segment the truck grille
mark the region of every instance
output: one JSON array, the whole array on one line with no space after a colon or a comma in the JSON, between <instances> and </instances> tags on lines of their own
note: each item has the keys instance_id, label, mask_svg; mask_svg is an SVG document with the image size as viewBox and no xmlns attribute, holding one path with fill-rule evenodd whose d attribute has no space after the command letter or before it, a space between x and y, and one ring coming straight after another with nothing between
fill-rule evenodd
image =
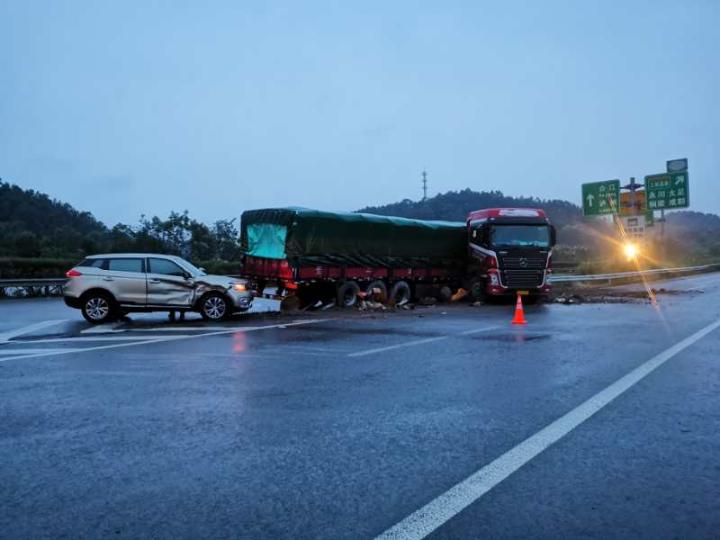
<instances>
[{"instance_id":1,"label":"truck grille","mask_svg":"<svg viewBox=\"0 0 720 540\"><path fill-rule=\"evenodd\" d=\"M503 284L508 287L513 288L536 288L542 285L546 263L546 257L538 257L537 255L525 257L520 256L502 257L500 261L500 266L503 276Z\"/></svg>"},{"instance_id":2,"label":"truck grille","mask_svg":"<svg viewBox=\"0 0 720 540\"><path fill-rule=\"evenodd\" d=\"M503 272L504 276L504 285L511 288L534 288L542 285L544 272L541 270L515 270L507 269Z\"/></svg>"},{"instance_id":3,"label":"truck grille","mask_svg":"<svg viewBox=\"0 0 720 540\"><path fill-rule=\"evenodd\" d=\"M507 270L511 269L526 270L545 270L546 259L541 257L503 257L502 259L503 267Z\"/></svg>"}]
</instances>

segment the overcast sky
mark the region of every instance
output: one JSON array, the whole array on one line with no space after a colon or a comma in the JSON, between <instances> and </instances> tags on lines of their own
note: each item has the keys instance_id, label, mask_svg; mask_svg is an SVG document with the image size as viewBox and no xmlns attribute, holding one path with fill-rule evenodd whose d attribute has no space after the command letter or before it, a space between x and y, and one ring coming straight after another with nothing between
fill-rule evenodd
<instances>
[{"instance_id":1,"label":"overcast sky","mask_svg":"<svg viewBox=\"0 0 720 540\"><path fill-rule=\"evenodd\" d=\"M0 0L0 178L38 190L92 212L108 224L184 209L204 221L238 216L243 209L294 204L331 210L346 210L421 196L420 171L429 171L430 194L466 188L580 201L581 182L664 172L667 158L689 157L692 210L720 212L720 11L719 1L423 2L246 2L54 1Z\"/></svg>"}]
</instances>

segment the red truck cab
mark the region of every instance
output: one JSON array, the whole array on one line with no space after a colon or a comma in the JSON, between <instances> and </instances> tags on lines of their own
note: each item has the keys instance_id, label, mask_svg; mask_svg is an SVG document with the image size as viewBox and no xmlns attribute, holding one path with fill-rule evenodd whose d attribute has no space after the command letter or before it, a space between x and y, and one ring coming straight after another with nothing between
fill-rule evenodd
<instances>
[{"instance_id":1,"label":"red truck cab","mask_svg":"<svg viewBox=\"0 0 720 540\"><path fill-rule=\"evenodd\" d=\"M469 268L468 275L476 276L471 286L473 296L480 298L486 295L514 295L518 293L539 296L549 293L548 275L551 271L552 249L556 241L556 233L545 212L539 209L523 208L491 208L471 212L467 219Z\"/></svg>"}]
</instances>

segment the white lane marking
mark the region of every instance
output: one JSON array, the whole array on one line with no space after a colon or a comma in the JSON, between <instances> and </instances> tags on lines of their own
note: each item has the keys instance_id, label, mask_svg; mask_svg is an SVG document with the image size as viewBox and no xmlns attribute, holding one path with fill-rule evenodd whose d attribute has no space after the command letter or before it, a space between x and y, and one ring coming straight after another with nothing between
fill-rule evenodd
<instances>
[{"instance_id":1,"label":"white lane marking","mask_svg":"<svg viewBox=\"0 0 720 540\"><path fill-rule=\"evenodd\" d=\"M144 335L140 336L114 335L88 336L75 337L57 338L47 338L32 340L16 340L11 343L16 344L55 343L76 342L102 342L133 341L155 339L162 339L170 337L175 338L186 338L192 336L189 334L187 335L175 335L171 336L163 335Z\"/></svg>"},{"instance_id":2,"label":"white lane marking","mask_svg":"<svg viewBox=\"0 0 720 540\"><path fill-rule=\"evenodd\" d=\"M498 328L497 326L491 326L489 327L485 327L477 329L473 329L465 331L459 333L459 335L470 335L491 330Z\"/></svg>"},{"instance_id":3,"label":"white lane marking","mask_svg":"<svg viewBox=\"0 0 720 540\"><path fill-rule=\"evenodd\" d=\"M5 358L0 358L0 362L4 362L12 360L34 358L72 353L80 353L119 348L129 347L147 344L169 342L188 339L194 339L219 335L256 331L277 328L282 328L324 322L330 319L318 319L314 320L297 321L281 324L253 327L227 329L229 330L211 332L203 334L185 335L179 336L177 335L151 339L143 339L130 342L83 348L79 350L64 350L60 352L40 353L28 355L22 355ZM90 338L76 338L85 340ZM32 340L25 343L34 343Z\"/></svg>"},{"instance_id":4,"label":"white lane marking","mask_svg":"<svg viewBox=\"0 0 720 540\"><path fill-rule=\"evenodd\" d=\"M139 328L127 327L122 331L141 332L175 332L177 331L182 332L191 331L224 330L228 330L234 327L228 326L169 326L167 327L158 326L154 327L147 327ZM241 327L235 327L238 328L243 328Z\"/></svg>"},{"instance_id":5,"label":"white lane marking","mask_svg":"<svg viewBox=\"0 0 720 540\"><path fill-rule=\"evenodd\" d=\"M377 537L377 539L400 539L407 540L424 538L484 495L546 449L569 433L676 355L695 343L720 326L719 319L653 357L550 424L446 491Z\"/></svg>"},{"instance_id":6,"label":"white lane marking","mask_svg":"<svg viewBox=\"0 0 720 540\"><path fill-rule=\"evenodd\" d=\"M413 346L448 339L449 336L437 336L439 337L426 338L394 345L372 349L365 350L348 354L348 357L359 357L387 351L405 347Z\"/></svg>"},{"instance_id":7,"label":"white lane marking","mask_svg":"<svg viewBox=\"0 0 720 540\"><path fill-rule=\"evenodd\" d=\"M52 326L66 322L68 319L62 319L58 320L49 320L33 324L17 329L5 332L0 334L0 342L4 342L16 337Z\"/></svg>"},{"instance_id":8,"label":"white lane marking","mask_svg":"<svg viewBox=\"0 0 720 540\"><path fill-rule=\"evenodd\" d=\"M421 339L388 346L360 351L348 354L347 357L360 357L396 349L444 340L459 335L466 335L491 330L497 328L494 326L490 327L486 327L467 331L456 334L447 335Z\"/></svg>"},{"instance_id":9,"label":"white lane marking","mask_svg":"<svg viewBox=\"0 0 720 540\"><path fill-rule=\"evenodd\" d=\"M59 349L42 348L28 349L12 349L0 348L0 355L21 354L28 354L50 352L76 352L82 349L65 349L67 348Z\"/></svg>"}]
</instances>

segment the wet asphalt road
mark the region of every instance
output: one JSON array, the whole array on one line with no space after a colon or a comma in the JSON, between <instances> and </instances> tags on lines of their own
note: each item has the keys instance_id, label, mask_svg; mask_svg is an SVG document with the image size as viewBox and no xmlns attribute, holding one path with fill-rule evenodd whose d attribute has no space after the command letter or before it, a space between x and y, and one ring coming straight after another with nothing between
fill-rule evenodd
<instances>
[{"instance_id":1,"label":"wet asphalt road","mask_svg":"<svg viewBox=\"0 0 720 540\"><path fill-rule=\"evenodd\" d=\"M658 311L646 303L530 306L527 328L510 327L511 306L448 306L386 314L326 312L294 316L255 315L208 327L198 321L169 325L160 314L134 317L133 322L91 332L78 314L55 300L0 301L0 336L47 320L55 323L0 343L0 538L370 538L377 536L641 364L720 318L720 274L675 280L664 286L680 294L661 295ZM434 531L430 538L717 538L720 525L720 328L699 339Z\"/></svg>"}]
</instances>

